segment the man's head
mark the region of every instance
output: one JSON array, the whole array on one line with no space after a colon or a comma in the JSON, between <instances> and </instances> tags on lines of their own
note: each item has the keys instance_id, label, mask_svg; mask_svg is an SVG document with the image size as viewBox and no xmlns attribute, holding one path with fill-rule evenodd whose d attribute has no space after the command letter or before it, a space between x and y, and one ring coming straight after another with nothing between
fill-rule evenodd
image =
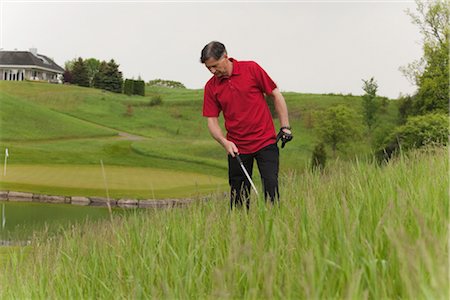
<instances>
[{"instance_id":1,"label":"man's head","mask_svg":"<svg viewBox=\"0 0 450 300\"><path fill-rule=\"evenodd\" d=\"M217 77L230 76L232 69L232 63L228 59L227 53L224 45L217 41L213 41L209 43L202 49L200 61L205 64L208 70Z\"/></svg>"}]
</instances>

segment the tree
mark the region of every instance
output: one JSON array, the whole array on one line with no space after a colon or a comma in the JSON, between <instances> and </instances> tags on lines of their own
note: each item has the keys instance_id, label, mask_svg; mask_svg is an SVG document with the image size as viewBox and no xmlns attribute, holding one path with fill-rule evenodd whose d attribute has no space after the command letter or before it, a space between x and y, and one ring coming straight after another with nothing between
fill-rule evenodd
<instances>
[{"instance_id":1,"label":"tree","mask_svg":"<svg viewBox=\"0 0 450 300\"><path fill-rule=\"evenodd\" d=\"M118 70L119 65L112 59L107 64L104 60L100 64L98 72L94 75L93 86L97 88L106 90L111 91L117 93L122 93L122 86L123 82L122 73Z\"/></svg>"},{"instance_id":2,"label":"tree","mask_svg":"<svg viewBox=\"0 0 450 300\"><path fill-rule=\"evenodd\" d=\"M88 87L90 86L87 67L86 66L82 58L80 57L73 63L72 70L72 83L76 84L80 86Z\"/></svg>"},{"instance_id":3,"label":"tree","mask_svg":"<svg viewBox=\"0 0 450 300\"><path fill-rule=\"evenodd\" d=\"M105 89L106 85L105 86L106 82L105 78L107 71L107 63L104 61L102 61L99 66L99 68L98 72L94 75L93 82L93 87L101 89Z\"/></svg>"},{"instance_id":4,"label":"tree","mask_svg":"<svg viewBox=\"0 0 450 300\"><path fill-rule=\"evenodd\" d=\"M419 88L416 96L416 100L413 107L416 114L423 114L435 111L448 112L449 108L448 102L449 92L449 55L448 53L449 49L448 44L445 44L436 49L426 47L425 53L428 53L428 63L423 73L419 79Z\"/></svg>"},{"instance_id":5,"label":"tree","mask_svg":"<svg viewBox=\"0 0 450 300\"><path fill-rule=\"evenodd\" d=\"M74 58L74 59L65 62L65 70L71 71L73 70L73 66L78 59Z\"/></svg>"},{"instance_id":6,"label":"tree","mask_svg":"<svg viewBox=\"0 0 450 300\"><path fill-rule=\"evenodd\" d=\"M97 59L93 58L89 58L84 61L86 65L88 71L88 75L90 84L90 86L94 86L93 85L94 78L99 69L101 62Z\"/></svg>"},{"instance_id":7,"label":"tree","mask_svg":"<svg viewBox=\"0 0 450 300\"><path fill-rule=\"evenodd\" d=\"M123 81L122 72L119 71L119 65L115 63L115 62L112 58L107 64L106 71L104 75L105 75L105 89L116 93L122 93L122 87Z\"/></svg>"},{"instance_id":8,"label":"tree","mask_svg":"<svg viewBox=\"0 0 450 300\"><path fill-rule=\"evenodd\" d=\"M406 123L407 119L408 116L413 114L412 113L414 100L414 96L412 96L407 95L399 98L398 107L398 119L400 124L402 124Z\"/></svg>"},{"instance_id":9,"label":"tree","mask_svg":"<svg viewBox=\"0 0 450 300\"><path fill-rule=\"evenodd\" d=\"M415 13L408 11L413 23L419 27L423 37L423 56L419 61L415 61L401 69L406 76L408 78L417 85L418 90L414 97L411 113L415 115L436 111L448 112L449 80L449 43L448 39L450 31L450 2L445 0L438 0L423 2L416 0L417 8Z\"/></svg>"},{"instance_id":10,"label":"tree","mask_svg":"<svg viewBox=\"0 0 450 300\"><path fill-rule=\"evenodd\" d=\"M67 69L66 68L63 75L63 79L65 83L73 83L73 80L71 71Z\"/></svg>"},{"instance_id":11,"label":"tree","mask_svg":"<svg viewBox=\"0 0 450 300\"><path fill-rule=\"evenodd\" d=\"M362 96L363 103L362 101L364 120L369 130L371 129L376 120L376 114L378 109L376 101L376 94L378 87L376 82L373 77L368 80L362 80L364 83L362 88L366 93Z\"/></svg>"},{"instance_id":12,"label":"tree","mask_svg":"<svg viewBox=\"0 0 450 300\"><path fill-rule=\"evenodd\" d=\"M334 157L336 155L336 151L349 142L357 139L361 137L361 119L355 111L343 105L336 105L338 106L331 107L321 114L317 122L317 129L322 142L329 145L332 149Z\"/></svg>"}]
</instances>

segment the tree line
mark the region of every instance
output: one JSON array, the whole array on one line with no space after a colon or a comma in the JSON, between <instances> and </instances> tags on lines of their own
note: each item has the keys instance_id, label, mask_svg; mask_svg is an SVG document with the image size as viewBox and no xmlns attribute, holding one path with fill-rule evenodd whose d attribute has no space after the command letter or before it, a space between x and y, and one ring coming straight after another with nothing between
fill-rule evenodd
<instances>
[{"instance_id":1,"label":"tree line","mask_svg":"<svg viewBox=\"0 0 450 300\"><path fill-rule=\"evenodd\" d=\"M127 95L138 95L145 96L145 83L140 77L136 80L132 79L123 79L122 73L119 69L119 65L112 59L108 62L99 60L95 58L84 59L80 57L65 63L64 82L85 87L97 88L117 93L123 93ZM186 88L181 82L171 80L155 79L146 83L150 86L159 86L171 88Z\"/></svg>"},{"instance_id":2,"label":"tree line","mask_svg":"<svg viewBox=\"0 0 450 300\"><path fill-rule=\"evenodd\" d=\"M122 73L119 69L119 65L112 59L108 62L99 60L95 58L84 59L80 57L67 62L65 63L64 82L81 86L96 88L117 93L124 93L128 95L138 95L145 96L145 82L140 79L136 80L132 79L123 79Z\"/></svg>"},{"instance_id":3,"label":"tree line","mask_svg":"<svg viewBox=\"0 0 450 300\"><path fill-rule=\"evenodd\" d=\"M122 93L123 78L122 73L119 69L119 65L112 59L108 62L99 60L94 58L84 59L80 57L79 58L65 63L64 81L68 83L74 84L85 87L93 87L117 93Z\"/></svg>"}]
</instances>

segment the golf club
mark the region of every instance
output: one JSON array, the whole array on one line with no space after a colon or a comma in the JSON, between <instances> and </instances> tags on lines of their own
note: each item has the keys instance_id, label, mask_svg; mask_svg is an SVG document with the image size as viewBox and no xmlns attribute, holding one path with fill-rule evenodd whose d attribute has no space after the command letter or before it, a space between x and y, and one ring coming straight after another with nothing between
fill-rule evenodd
<instances>
[{"instance_id":1,"label":"golf club","mask_svg":"<svg viewBox=\"0 0 450 300\"><path fill-rule=\"evenodd\" d=\"M258 191L257 190L252 180L243 164L243 163L239 155L240 154L236 154L235 156L239 163L241 167L241 168L249 181L253 189L258 197L259 197Z\"/></svg>"}]
</instances>

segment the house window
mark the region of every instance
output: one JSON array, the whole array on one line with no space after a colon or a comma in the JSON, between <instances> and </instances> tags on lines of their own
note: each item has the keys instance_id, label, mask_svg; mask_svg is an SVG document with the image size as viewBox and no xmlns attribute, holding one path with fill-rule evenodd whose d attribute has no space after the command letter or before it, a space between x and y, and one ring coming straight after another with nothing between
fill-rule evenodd
<instances>
[{"instance_id":1,"label":"house window","mask_svg":"<svg viewBox=\"0 0 450 300\"><path fill-rule=\"evenodd\" d=\"M8 74L5 70L4 75L3 79L5 80L8 80Z\"/></svg>"}]
</instances>

